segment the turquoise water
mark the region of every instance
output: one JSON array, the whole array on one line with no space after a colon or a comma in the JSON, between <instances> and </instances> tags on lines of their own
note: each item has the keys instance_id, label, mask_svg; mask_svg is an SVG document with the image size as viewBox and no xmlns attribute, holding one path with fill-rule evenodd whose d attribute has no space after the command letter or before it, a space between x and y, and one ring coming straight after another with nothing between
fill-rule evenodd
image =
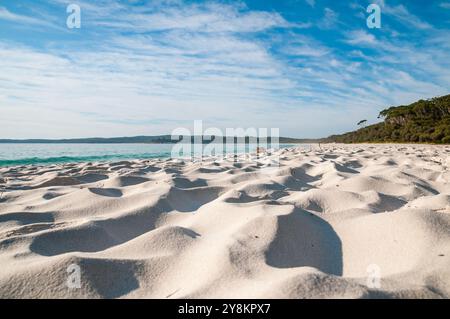
<instances>
[{"instance_id":1,"label":"turquoise water","mask_svg":"<svg viewBox=\"0 0 450 319\"><path fill-rule=\"evenodd\" d=\"M0 166L11 166L33 164L45 164L102 161L111 161L133 159L170 158L173 144L0 144ZM240 146L236 147L236 152L241 153L245 150L255 151L256 146ZM281 148L292 146L292 144L280 144Z\"/></svg>"}]
</instances>

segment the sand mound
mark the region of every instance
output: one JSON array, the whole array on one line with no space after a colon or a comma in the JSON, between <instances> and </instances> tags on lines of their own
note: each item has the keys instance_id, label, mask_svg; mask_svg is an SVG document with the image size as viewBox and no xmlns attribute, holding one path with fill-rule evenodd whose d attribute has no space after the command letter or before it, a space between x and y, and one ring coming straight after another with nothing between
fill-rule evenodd
<instances>
[{"instance_id":1,"label":"sand mound","mask_svg":"<svg viewBox=\"0 0 450 319\"><path fill-rule=\"evenodd\" d=\"M284 149L271 154L262 154L258 163L232 158L221 161L210 158L201 163L178 160L141 160L110 163L86 163L0 168L3 191L0 206L0 298L202 298L450 298L450 147L439 146L389 145L332 145L317 147ZM275 156L279 156L279 167L268 166Z\"/></svg>"}]
</instances>

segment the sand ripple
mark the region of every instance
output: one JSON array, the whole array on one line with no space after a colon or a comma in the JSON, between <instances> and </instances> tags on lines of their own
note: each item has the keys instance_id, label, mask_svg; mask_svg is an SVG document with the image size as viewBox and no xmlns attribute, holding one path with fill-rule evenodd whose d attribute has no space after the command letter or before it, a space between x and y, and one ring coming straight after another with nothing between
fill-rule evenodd
<instances>
[{"instance_id":1,"label":"sand ripple","mask_svg":"<svg viewBox=\"0 0 450 319\"><path fill-rule=\"evenodd\" d=\"M450 291L450 147L410 145L345 145L331 144L309 149L293 148L262 156L280 159L280 167L267 169L263 161L234 163L232 158L222 161L208 159L201 163L177 160L141 160L110 163L90 163L0 168L0 185L4 191L0 199L0 298L197 298L201 297L236 298L449 298ZM66 284L68 276L67 266L77 264L81 270L81 288L69 289ZM370 284L374 269L380 278L377 285Z\"/></svg>"}]
</instances>

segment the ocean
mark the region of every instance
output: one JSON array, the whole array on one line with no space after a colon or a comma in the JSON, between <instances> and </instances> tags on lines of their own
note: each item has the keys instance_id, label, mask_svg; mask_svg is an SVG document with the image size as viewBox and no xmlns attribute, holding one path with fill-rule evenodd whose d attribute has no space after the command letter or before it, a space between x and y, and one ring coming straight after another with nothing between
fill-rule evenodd
<instances>
[{"instance_id":1,"label":"ocean","mask_svg":"<svg viewBox=\"0 0 450 319\"><path fill-rule=\"evenodd\" d=\"M170 158L174 144L0 144L0 166L11 166L35 164L48 164L61 163L84 162L126 160L137 159ZM242 153L245 151L256 151L256 145L237 145L235 153ZM279 147L282 148L294 146L294 144L280 144Z\"/></svg>"}]
</instances>

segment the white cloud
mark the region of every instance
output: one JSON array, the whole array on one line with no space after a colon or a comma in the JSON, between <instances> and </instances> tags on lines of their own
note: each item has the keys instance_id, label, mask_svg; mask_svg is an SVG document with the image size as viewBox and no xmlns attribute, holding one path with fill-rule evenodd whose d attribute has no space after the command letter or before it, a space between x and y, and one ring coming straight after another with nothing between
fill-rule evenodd
<instances>
[{"instance_id":1,"label":"white cloud","mask_svg":"<svg viewBox=\"0 0 450 319\"><path fill-rule=\"evenodd\" d=\"M282 49L283 53L293 56L314 57L322 57L328 54L332 51L331 49L319 43L319 42L305 36L296 36L291 38L291 40L286 42Z\"/></svg>"},{"instance_id":2,"label":"white cloud","mask_svg":"<svg viewBox=\"0 0 450 319\"><path fill-rule=\"evenodd\" d=\"M92 14L92 18L89 22L97 26L119 28L123 31L144 32L164 31L177 29L186 31L213 32L260 32L275 27L289 27L296 26L290 24L279 14L275 12L253 11L243 10L242 5L231 5L211 2L195 4L186 4L186 3L167 6L152 5L143 9L137 6L131 13L129 8L124 7L118 4L115 6L109 6L104 9L91 3L86 3L82 2L81 7L85 14ZM308 24L299 24L298 27L308 27Z\"/></svg>"},{"instance_id":3,"label":"white cloud","mask_svg":"<svg viewBox=\"0 0 450 319\"><path fill-rule=\"evenodd\" d=\"M387 5L385 5L385 0L367 0L369 4L373 4L371 3L379 5L382 9L383 8Z\"/></svg>"},{"instance_id":4,"label":"white cloud","mask_svg":"<svg viewBox=\"0 0 450 319\"><path fill-rule=\"evenodd\" d=\"M54 28L58 28L57 26L49 22L43 18L33 17L18 14L11 12L5 8L4 7L0 7L0 20L4 20L13 22L17 24L24 25L40 26Z\"/></svg>"},{"instance_id":5,"label":"white cloud","mask_svg":"<svg viewBox=\"0 0 450 319\"><path fill-rule=\"evenodd\" d=\"M97 30L102 36L101 41L83 39L75 51L64 42L48 44L44 50L6 41L0 46L0 99L2 107L0 121L0 136L5 137L57 137L162 134L170 132L173 127L201 118L211 125L235 127L242 126L281 127L283 135L323 136L345 127L346 123L375 114L382 106L411 102L415 98L438 95L450 86L447 33L436 34L436 30L427 35L427 41L416 43L387 38L385 33L371 34L367 30L337 31L334 35L356 48L347 56L336 47L327 46L311 36L299 35L297 28L308 25L291 23L276 12L252 11L240 4L212 3L183 5L179 2L156 1L150 6L139 6L130 10L114 0L107 0L110 5L104 6L105 2L81 2L84 31ZM331 28L339 22L337 13L327 7L320 28ZM322 124L314 123L316 118L322 118ZM59 5L68 1L51 0ZM284 28L283 33L275 32L277 28ZM328 126L326 121L340 124Z\"/></svg>"},{"instance_id":6,"label":"white cloud","mask_svg":"<svg viewBox=\"0 0 450 319\"><path fill-rule=\"evenodd\" d=\"M307 4L311 6L312 7L316 6L315 5L315 0L305 0Z\"/></svg>"},{"instance_id":7,"label":"white cloud","mask_svg":"<svg viewBox=\"0 0 450 319\"><path fill-rule=\"evenodd\" d=\"M306 45L301 45L297 46L291 46L284 49L283 52L290 55L300 56L317 57L321 57L327 54L329 51L325 49L321 48L316 48Z\"/></svg>"},{"instance_id":8,"label":"white cloud","mask_svg":"<svg viewBox=\"0 0 450 319\"><path fill-rule=\"evenodd\" d=\"M328 29L336 27L338 20L339 15L336 12L329 8L325 8L324 11L324 15L322 19L318 24L319 28Z\"/></svg>"},{"instance_id":9,"label":"white cloud","mask_svg":"<svg viewBox=\"0 0 450 319\"><path fill-rule=\"evenodd\" d=\"M364 30L353 30L355 31L350 31L347 33L347 37L346 42L353 45L365 45L372 46L377 45L378 42L373 34L371 34Z\"/></svg>"},{"instance_id":10,"label":"white cloud","mask_svg":"<svg viewBox=\"0 0 450 319\"><path fill-rule=\"evenodd\" d=\"M393 7L389 6L384 6L383 12L394 17L403 24L412 28L421 29L430 29L433 27L427 22L423 21L418 17L411 13L409 11L404 5L398 5Z\"/></svg>"}]
</instances>

